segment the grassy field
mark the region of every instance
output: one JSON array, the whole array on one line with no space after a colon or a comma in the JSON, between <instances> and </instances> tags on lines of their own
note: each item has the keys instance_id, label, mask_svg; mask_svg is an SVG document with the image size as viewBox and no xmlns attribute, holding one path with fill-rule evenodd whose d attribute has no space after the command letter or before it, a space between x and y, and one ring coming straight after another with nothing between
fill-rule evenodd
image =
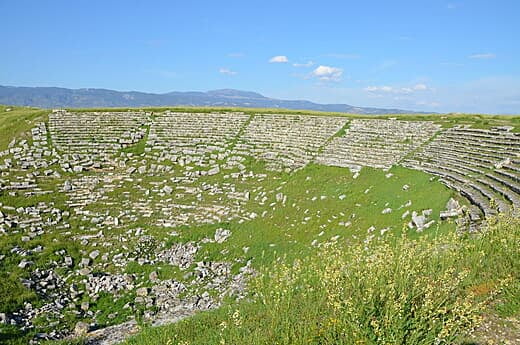
<instances>
[{"instance_id":1,"label":"grassy field","mask_svg":"<svg viewBox=\"0 0 520 345\"><path fill-rule=\"evenodd\" d=\"M20 135L30 130L36 122L45 120L48 113L49 112L41 109L24 107L12 107L0 105L0 150L5 150L12 139L16 137L20 137Z\"/></svg>"},{"instance_id":2,"label":"grassy field","mask_svg":"<svg viewBox=\"0 0 520 345\"><path fill-rule=\"evenodd\" d=\"M348 251L349 242L358 243L371 237L371 227L376 239L383 236L379 232L384 229L397 235L402 233L406 220L401 219L401 211L381 216L382 209L389 207L397 209L411 200L411 209L420 210L432 208L436 215L432 218L438 221L438 214L449 198L453 196L453 192L423 173L402 168L392 168L393 177L386 178L384 171L373 169L363 169L356 180L347 169L311 165L293 175L280 173L275 180L267 180L262 187L267 190L275 189L287 196L287 205L272 207L264 217L245 222L218 223L209 225L178 228L179 235L171 244L192 241L196 242L213 235L217 228L224 227L232 231L233 235L226 244L226 252L218 245L208 245L197 253L197 261L252 260L252 265L257 269L269 268L281 257L288 261L306 257L313 251L311 243L323 243L338 237ZM45 249L35 260L35 266L43 269L47 267L49 259L59 250L66 250L76 263L82 259L81 249L85 249L77 242L71 240L71 235L49 232L27 245L21 241L22 233L0 237L0 246L4 255L0 293L4 312L15 311L28 301L37 306L44 302L41 297L23 286L19 279L28 277L27 271L19 268L17 256L7 252L8 248L18 247L27 250L39 244ZM132 300L132 294L121 298L114 304L111 295L104 295L93 306L103 311L97 322L105 320L107 326L122 321L128 314L120 311L124 304ZM184 273L167 265L158 266L136 265L127 266L126 273L137 273L146 278L152 270L159 270L161 279L180 279ZM53 202L55 206L66 208L64 201L55 195L20 199L5 195L0 198L1 203L18 207L26 207L42 202ZM156 239L167 238L164 229L154 226L154 218L131 225L145 227ZM454 224L442 222L425 232L435 237L439 233L453 232ZM20 333L11 328L9 344L23 344L33 333L26 333L22 338ZM89 225L80 221L69 221L74 234L82 234L81 228ZM261 187L258 183L245 182L237 185L238 191ZM248 211L262 213L267 208L256 205L247 205ZM89 211L104 209L103 203L89 205ZM110 320L101 317L119 311L119 318ZM108 240L119 237L124 230L112 231ZM123 186L113 192L114 197L129 189ZM243 251L244 246L250 248L245 258ZM212 178L200 180L200 183L210 183ZM350 221L351 225L346 227L338 223ZM411 189L404 191L402 187L408 183ZM410 231L410 237L418 237L417 233ZM338 199L341 194L347 196L342 200ZM428 197L434 191L435 198ZM118 248L111 247L110 252ZM109 266L106 271L114 269Z\"/></svg>"},{"instance_id":3,"label":"grassy field","mask_svg":"<svg viewBox=\"0 0 520 345\"><path fill-rule=\"evenodd\" d=\"M502 218L495 220L483 236L457 236L454 221L440 221L439 214L451 197L465 204L465 200L430 175L398 166L386 171L364 167L357 176L348 169L311 164L293 173L267 171L263 163L253 159L243 161L247 171L266 175L261 179L232 179L221 174L201 177L189 187L223 186L231 182L237 193L251 192L251 201L222 200L222 194L205 194L200 202L204 207L222 203L231 208L240 205L245 214L256 214L253 218L177 227L175 236L170 235L171 230L157 225L158 214L108 229L103 240L82 244L75 237L95 230L89 219L71 216L65 219L70 226L66 231L47 231L29 242L22 241L23 231L0 237L0 255L4 255L0 272L0 312L11 313L21 308L29 301L35 308L48 301L24 286L20 279L29 278L30 272L19 267L18 251L27 251L36 269L52 268L52 261L60 261L59 251L65 251L76 264L89 252L98 249L101 256L140 250L153 252L159 244L171 247L177 243L198 242L211 237L219 227L233 232L224 245L213 243L201 246L194 261L233 262L234 272L248 260L259 275L252 280L247 300L239 303L227 301L221 309L201 313L177 324L159 328L149 328L142 322L143 332L126 344L431 344L472 342L464 333L477 325L483 314L502 318L519 315L519 268L520 226L517 220ZM150 190L170 175L150 176L143 174L131 179L117 180L103 198L84 207L89 214L120 215L136 202L143 200L143 191L135 188L136 184ZM77 317L78 304L66 309L62 321L70 330L78 320L96 323L99 328L120 323L135 315L123 306L134 301L135 292L115 296L101 293L96 300L83 299L97 315ZM5 149L13 137L24 138L35 122L46 120L47 110L0 107L0 149ZM401 115L405 120L434 120L445 127L469 123L479 128L508 124L520 130L520 119L480 115ZM182 280L187 272L166 263L144 264L129 262L122 271L136 276L135 285L152 286L147 275L156 270L160 279ZM0 192L0 206L29 207L44 203L72 213L64 194L57 193L25 197ZM0 325L0 344L25 344L39 332L53 330L53 320L41 319L38 329L24 332L10 326ZM285 111L274 109L171 108L177 111L233 111L348 116L354 118L362 116L311 112ZM420 233L408 227L411 215L403 216L406 212L430 210L434 225ZM55 190L67 180L74 179L76 174L62 173L60 177L39 180L38 186L44 190ZM148 127L145 138L121 151L144 160ZM154 240L145 245L129 234L140 227ZM116 273L122 269L109 260L103 267L103 272ZM182 203L197 203L197 195L182 194ZM69 275L67 283L83 286L82 278ZM151 195L152 204L159 205L165 202L163 197ZM187 168L171 162L162 162L177 171ZM84 178L100 176L97 171L82 172ZM11 178L24 178L27 172L14 172ZM124 174L126 167L114 170L111 174ZM261 203L253 197L262 194L267 199ZM30 251L38 246L43 248L37 255ZM137 317L140 321L143 310L137 310ZM153 109L148 111L162 111L167 108ZM112 243L105 248L101 242Z\"/></svg>"},{"instance_id":4,"label":"grassy field","mask_svg":"<svg viewBox=\"0 0 520 345\"><path fill-rule=\"evenodd\" d=\"M518 315L520 294L520 254L518 250L520 235L520 224L518 220L502 218L488 228L484 234L476 237L460 237L452 233L434 238L423 237L416 239L405 236L392 236L366 245L352 242L347 250L337 243L322 246L303 258L288 262L283 259L265 271L252 282L251 301L205 313L169 326L145 329L141 334L127 341L127 345L176 344L382 344L474 344L475 339L465 336L468 331L482 322L482 314L498 313L505 317Z\"/></svg>"}]
</instances>

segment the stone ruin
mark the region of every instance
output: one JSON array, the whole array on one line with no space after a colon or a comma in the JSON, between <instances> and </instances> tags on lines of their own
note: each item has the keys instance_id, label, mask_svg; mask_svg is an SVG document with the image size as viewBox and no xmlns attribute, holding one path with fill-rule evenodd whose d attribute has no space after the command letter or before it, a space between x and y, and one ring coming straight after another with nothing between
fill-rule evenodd
<instances>
[{"instance_id":1,"label":"stone ruin","mask_svg":"<svg viewBox=\"0 0 520 345\"><path fill-rule=\"evenodd\" d=\"M245 258L236 262L214 261L195 261L195 254L207 245L222 245L233 234L227 229L218 229L214 236L199 243L178 243L169 248L149 235L151 230L138 226L143 219L175 237L177 227L237 221L243 222L267 215L248 211L244 205L251 203L270 209L287 203L278 187L271 190L242 188L235 181L263 181L268 175L248 170L246 162L262 162L268 171L294 173L311 163L350 168L358 172L363 166L385 169L398 165L426 172L465 198L471 206L466 210L453 198L440 215L442 219L454 218L471 230L476 230L486 217L502 213L518 215L520 204L520 134L507 127L477 129L461 125L446 129L431 121L408 121L396 119L352 119L336 116L314 116L279 114L199 113L131 111L123 112L70 112L59 110L50 113L48 121L37 123L26 137L13 139L6 150L0 152L0 195L42 198L36 205L25 208L0 203L0 235L23 234L22 241L29 243L45 233L54 232L79 243L90 250L83 250L81 262L75 262L66 250L57 251L53 267L69 272L64 279L51 270L30 269L35 263L25 258L44 249L37 245L29 252L18 246L11 251L20 257L18 267L31 272L23 284L53 299L37 309L29 305L13 315L0 315L0 322L30 329L35 318L43 314L59 315L70 304L82 305L76 315L84 317L95 317L87 303L79 303L83 295L94 301L103 293L119 294L134 290L137 298L125 308L150 307L145 316L157 325L218 306L225 296L242 297L246 278L254 273L247 258L247 247L243 248ZM148 280L155 283L152 288L139 286L133 273L101 273L107 266L125 267L130 261L139 265L167 263L183 271L192 268L186 281L160 280L156 271L149 274ZM412 213L409 226L421 231L429 226L431 210ZM64 337L70 331L58 327L53 332L39 335L42 340ZM74 283L64 290L69 278L83 283L85 289L78 289ZM97 331L95 338L107 342L106 332ZM91 327L80 323L76 330L80 335ZM71 223L79 226L80 234L73 231ZM137 245L130 245L130 238L138 238ZM133 320L120 328L131 329ZM312 218L304 214L303 225ZM209 177L203 184L196 183L203 177ZM231 269L232 265L240 266L238 273ZM339 223L345 227L351 224L345 220ZM383 214L392 212L391 208L384 208Z\"/></svg>"}]
</instances>

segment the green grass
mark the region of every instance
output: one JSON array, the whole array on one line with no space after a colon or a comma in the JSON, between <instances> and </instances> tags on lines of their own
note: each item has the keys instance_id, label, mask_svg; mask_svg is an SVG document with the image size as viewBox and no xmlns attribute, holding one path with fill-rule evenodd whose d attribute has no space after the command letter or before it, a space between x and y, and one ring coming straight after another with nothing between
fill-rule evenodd
<instances>
[{"instance_id":1,"label":"green grass","mask_svg":"<svg viewBox=\"0 0 520 345\"><path fill-rule=\"evenodd\" d=\"M517 249L520 242L520 221L502 218L482 235L474 237L464 237L448 234L433 239L425 237L414 239L399 236L374 242L367 247L362 244L352 244L347 252L337 245L324 247L299 260L289 261L284 260L265 270L252 284L252 301L214 311L199 314L191 318L169 326L145 329L141 334L127 341L125 345L171 344L207 345L212 344L375 344L452 344L461 340L467 331L479 323L481 313L486 310L488 301L500 299L503 305L518 305L518 289L512 296L507 289L520 279L520 254ZM481 289L482 284L489 288Z\"/></svg>"},{"instance_id":2,"label":"green grass","mask_svg":"<svg viewBox=\"0 0 520 345\"><path fill-rule=\"evenodd\" d=\"M34 126L36 122L45 121L48 111L35 108L0 106L0 150L5 150L12 139L16 137L20 138L24 138L22 134L28 131ZM27 135L25 139L30 139ZM6 111L7 109L11 109L10 111Z\"/></svg>"},{"instance_id":3,"label":"green grass","mask_svg":"<svg viewBox=\"0 0 520 345\"><path fill-rule=\"evenodd\" d=\"M150 129L149 125L145 126L146 130L144 137L141 139L136 143L132 145L130 145L122 149L121 152L130 153L134 154L135 155L140 155L144 153Z\"/></svg>"},{"instance_id":4,"label":"green grass","mask_svg":"<svg viewBox=\"0 0 520 345\"><path fill-rule=\"evenodd\" d=\"M372 227L376 228L375 234L380 237L380 230L390 227L390 231L400 235L404 224L410 221L409 217L404 220L400 217L405 211L433 209L432 217L437 223L425 233L435 234L453 231L455 225L448 222L439 222L438 216L450 197L456 197L453 191L436 181L430 181L430 176L421 172L395 166L389 171L394 175L388 179L384 176L388 173L377 169L364 168L358 178L354 179L348 169L322 166L312 164L291 175L280 173L280 180L266 180L263 184L236 181L236 189L240 191L251 190L255 187L263 186L265 190L273 190L280 187L277 191L287 196L286 206L278 203L273 207L269 207L270 203L275 201L275 193L270 194L264 206L252 203L243 205L247 210L261 215L263 211L267 211L266 215L244 223L232 222L202 226L180 227L180 237L174 241L198 241L205 237L212 237L217 228L222 227L230 229L234 234L225 245L228 252L224 257L219 246L205 246L199 253L199 259L219 261L231 257L240 257L244 246L250 247L248 254L258 266L270 265L281 252L292 259L307 254L312 240L325 241L333 237L365 239L368 235L367 230ZM380 214L387 207L393 208L393 212L385 215ZM351 225L346 227L338 223L351 221ZM409 208L403 207L409 200L413 203ZM406 191L402 190L405 184L411 187ZM210 181L202 178L200 183ZM342 195L347 196L342 200L338 199ZM303 219L307 217L312 217L307 222ZM410 236L419 236L413 231Z\"/></svg>"},{"instance_id":5,"label":"green grass","mask_svg":"<svg viewBox=\"0 0 520 345\"><path fill-rule=\"evenodd\" d=\"M438 182L430 180L430 176L421 172L396 167L391 170L393 177L385 178L387 173L376 169L364 168L356 180L348 169L322 166L312 164L295 173L267 173L270 177L261 182L254 180L234 181L237 191L253 190L260 187L268 193L268 199L263 206L252 201L242 204L246 210L260 215L264 210L268 211L265 217L241 223L234 221L209 225L187 226L176 229L179 233L178 237L168 238L165 229L155 226L156 218L141 219L122 228L106 232L103 241L117 244L105 250L92 241L86 247L71 239L74 234L82 234L81 227L90 228L91 223L70 219L72 236L49 231L27 244L20 241L22 234L0 237L0 253L7 255L3 262L5 271L13 273L12 277L23 277L26 273L17 267L17 257L10 253L9 249L20 244L28 249L40 244L45 249L41 255L27 258L35 260L35 267L45 268L50 259L61 260L53 254L63 248L76 264L85 256L81 251L89 252L95 249L114 255L121 250L118 239L129 228L142 227L158 241L165 240L167 244L200 240L205 237L212 237L217 228L222 227L232 230L233 234L225 245L208 244L199 251L196 260L225 261L252 259L254 267L261 269L269 267L282 255L291 260L309 255L312 251L311 243L314 239L323 242L338 234L341 239L362 240L367 236L367 228L374 226L379 230L388 226L398 235L402 230L401 211L382 216L381 210L389 206L396 209L412 199L412 209L419 210L432 207L436 215L454 193ZM121 308L127 302L132 300L132 294L126 294L113 303L109 296L101 296L97 302L90 301L92 310L100 310L97 321L100 326L113 324L125 320L129 313ZM24 302L30 301L38 305L45 302L20 285L13 290L13 283L18 281L14 278L0 282L5 293L2 299L6 304L2 311L11 312L21 307ZM138 274L138 281L147 284L146 278L151 271L157 270L161 279L181 279L186 272L168 265L141 265L129 263L124 272ZM52 203L66 210L64 194L23 198L6 195L0 196L0 202L18 207L32 206L40 202ZM111 199L122 201L123 192L128 192L128 200L137 200L143 196L133 189L134 182L126 182L107 195ZM194 185L222 183L222 176L201 177ZM279 203L272 208L267 205L275 201L275 190L288 196L285 206ZM443 223L427 232L432 234L455 229L453 224ZM106 212L106 207L103 200L86 207L92 212ZM264 171L264 164L250 159L246 164L248 168L258 172ZM164 176L150 177L142 175L140 185L162 180ZM126 242L127 251L132 251L140 243ZM205 201L208 205L217 201L218 195L212 199L209 195ZM347 228L337 223L350 220L353 224ZM122 204L110 210L110 214L118 214ZM105 271L114 273L118 270L109 264ZM69 176L53 181L58 186ZM250 248L246 256L241 249L246 246ZM302 223L305 216L312 216L312 220ZM410 185L408 192L401 189L404 184ZM107 316L118 311L118 316L112 319ZM343 201L338 199L343 193L347 196ZM33 333L27 333L23 339L29 339ZM74 318L69 318L71 328L74 324ZM42 184L47 189L53 186ZM257 194L252 191L252 199ZM348 217L355 213L355 218ZM324 222L327 227L320 227ZM228 252L222 253L224 247ZM303 213L308 208L308 214ZM190 200L187 196L184 201ZM323 231L324 235L318 236Z\"/></svg>"},{"instance_id":6,"label":"green grass","mask_svg":"<svg viewBox=\"0 0 520 345\"><path fill-rule=\"evenodd\" d=\"M0 264L0 312L13 312L29 301L36 307L46 301L21 284L19 278L27 277L29 271L17 267L20 257L10 251L17 246L27 251L40 244L44 248L42 254L26 257L35 262L34 268L50 268L49 261L62 259L56 252L63 250L74 259L75 265L92 250L99 248L101 255L153 250L163 242L166 247L213 236L217 228L231 229L233 235L223 244L205 244L197 253L195 260L236 262L233 271L249 260L262 275L252 283L252 295L270 297L265 300L257 299L238 304L230 303L218 310L199 314L178 324L156 329L149 329L127 344L209 344L218 344L223 340L228 344L350 344L351 338L360 339L365 344L381 343L370 322L375 315L384 319L392 310L387 302L393 301L381 279L399 281L399 297L409 290L419 295L429 285L413 285L415 281L422 284L427 277L456 289L455 297L439 295L434 298L448 298L453 307L469 291L485 291L485 296L471 301L475 307L491 290L497 290L492 312L505 317L519 315L519 284L503 283L508 276L518 277L518 259L509 246L500 244L505 240L518 244L518 223L501 221L496 230L481 238L459 238L452 236L456 225L450 221L440 221L439 214L452 196L465 204L464 200L429 174L396 166L387 171L365 167L356 179L348 169L311 164L293 173L266 171L266 164L249 157L244 163L249 171L268 174L264 180L223 178L223 175L238 170L222 171L220 175L200 177L192 186L233 184L237 192L251 191L251 200L239 202L246 215L255 212L259 217L248 221L229 220L207 225L193 224L174 228L178 236L168 235L173 230L157 226L158 214L103 231L105 238L91 240L85 246L75 239L76 235L92 234L98 231L89 221L72 215L66 219L71 229L47 231L29 242L21 242L22 232L0 237L0 255L7 255ZM520 118L477 115L400 115L368 116L273 109L171 108L176 111L243 111L249 114L264 113L307 114L356 118L383 118L396 117L406 120L432 120L446 127L468 123L479 129L503 124L520 127ZM114 216L130 209L133 202L146 199L136 185L152 190L154 183L169 179L170 173L151 176L134 173L132 180L115 182L114 191L105 193L105 198L84 208L90 212ZM0 150L6 148L12 137L29 138L28 131L37 121L45 121L48 111L29 108L14 108L8 113L0 106L0 135ZM122 307L135 297L132 291L114 298L102 293L96 301L90 300L91 310L98 312L97 325L105 326L124 321L131 314ZM352 310L358 320L363 320L363 334L355 334L350 316L327 306L329 292L338 287L327 275L331 272L347 272L344 267L355 267L356 280L338 275L344 289L338 291L339 301L365 298L366 306L359 304ZM160 278L182 280L186 272L168 264L142 265L132 262L120 269L109 260L103 268L104 272L136 274L136 284L149 287L148 274L157 270ZM42 202L67 211L66 195L58 193L26 197L0 193L0 203L17 207L33 206ZM384 335L387 343L421 344L400 338L404 325L418 329L426 325L436 329L426 318L413 318L409 315L394 322ZM410 217L402 218L404 211L420 211L432 208L433 226L421 233L407 227ZM0 326L0 344L26 344L36 331L21 333L11 327ZM54 190L66 180L76 178L75 174L63 173L61 178L38 178L38 186L45 190ZM146 137L120 151L131 154L138 167L145 153ZM204 194L201 206L236 205L237 201L228 199L221 194ZM126 233L139 227L155 240L145 245ZM450 267L469 274L460 282L444 275ZM71 329L78 320L67 311L64 324ZM151 205L163 205L165 198L151 193ZM196 201L196 195L186 194L179 202L187 204ZM265 191L267 199L263 205L253 198ZM275 202L277 192L287 197L286 203ZM334 248L323 248L333 237L338 239ZM181 167L172 162L160 162L171 167L178 173ZM401 268L407 265L418 275L407 275ZM431 252L432 247L448 249L437 256ZM373 257L389 265L370 266ZM72 277L67 282L81 285L81 277ZM82 176L99 176L98 172L83 172ZM26 172L12 173L11 177L24 177ZM431 334L420 340L431 344ZM147 111L162 111L167 108L146 108ZM512 229L508 238L500 229ZM404 299L406 308L416 300ZM392 208L392 213L382 214L384 208ZM183 210L171 210L174 215L183 214ZM387 254L384 258L378 257L378 250ZM50 321L42 319L43 330ZM292 273L286 282L287 269ZM121 168L114 173L124 172L127 168ZM116 203L107 207L106 200ZM122 246L121 236L128 239ZM118 312L114 319L108 315Z\"/></svg>"}]
</instances>

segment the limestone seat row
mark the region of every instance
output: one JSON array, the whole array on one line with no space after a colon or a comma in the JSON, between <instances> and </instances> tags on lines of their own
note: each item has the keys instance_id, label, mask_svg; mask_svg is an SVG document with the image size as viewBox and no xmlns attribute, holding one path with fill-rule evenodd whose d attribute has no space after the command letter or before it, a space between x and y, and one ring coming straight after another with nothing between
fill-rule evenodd
<instances>
[{"instance_id":1,"label":"limestone seat row","mask_svg":"<svg viewBox=\"0 0 520 345\"><path fill-rule=\"evenodd\" d=\"M520 184L518 164L515 158L520 156L520 135L512 132L494 129L487 130L470 128L466 126L457 126L441 132L434 140L426 145L419 151L404 161L403 165L410 168L421 170L438 176L450 187L455 189L468 198L470 202L479 208L484 216L490 216L499 213L517 213L520 208Z\"/></svg>"},{"instance_id":2,"label":"limestone seat row","mask_svg":"<svg viewBox=\"0 0 520 345\"><path fill-rule=\"evenodd\" d=\"M369 166L377 168L388 168L397 163L406 155L431 138L436 132L440 130L440 126L428 121L422 121L378 120L368 120L356 119L351 121L349 127L343 135L335 136L316 161L323 164L346 167L351 166Z\"/></svg>"}]
</instances>

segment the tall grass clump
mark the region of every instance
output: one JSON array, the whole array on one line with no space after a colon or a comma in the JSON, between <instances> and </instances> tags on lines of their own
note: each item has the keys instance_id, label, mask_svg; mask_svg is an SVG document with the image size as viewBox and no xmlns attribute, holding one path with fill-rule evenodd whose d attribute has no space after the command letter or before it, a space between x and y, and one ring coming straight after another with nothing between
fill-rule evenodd
<instances>
[{"instance_id":1,"label":"tall grass clump","mask_svg":"<svg viewBox=\"0 0 520 345\"><path fill-rule=\"evenodd\" d=\"M411 240L407 235L387 237L369 244L359 243L348 244L334 243L323 245L312 255L289 263L282 259L253 279L251 286L251 300L237 305L202 314L176 324L157 329L147 329L139 336L130 340L130 344L314 344L454 344L479 324L483 314L498 304L514 309L519 299L518 283L520 276L520 225L519 219L501 218L491 222L484 232L476 235L444 235L433 238L426 236Z\"/></svg>"},{"instance_id":2,"label":"tall grass clump","mask_svg":"<svg viewBox=\"0 0 520 345\"><path fill-rule=\"evenodd\" d=\"M316 256L287 265L281 264L258 284L260 300L264 305L282 343L345 344L432 344L451 343L458 334L477 325L483 305L475 299L475 295L463 288L470 272L467 268L453 266L454 261L463 259L459 248L436 241L412 241L402 236L395 245L385 241L371 247L355 246L345 252L335 244L321 249Z\"/></svg>"}]
</instances>

